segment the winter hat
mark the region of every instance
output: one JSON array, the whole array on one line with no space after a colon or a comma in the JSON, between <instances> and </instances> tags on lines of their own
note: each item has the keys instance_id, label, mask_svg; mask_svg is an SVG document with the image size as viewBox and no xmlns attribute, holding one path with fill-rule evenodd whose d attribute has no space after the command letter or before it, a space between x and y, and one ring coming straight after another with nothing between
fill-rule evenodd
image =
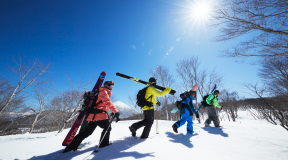
<instances>
[{"instance_id":1,"label":"winter hat","mask_svg":"<svg viewBox=\"0 0 288 160\"><path fill-rule=\"evenodd\" d=\"M219 90L215 90L214 93L217 92L219 93Z\"/></svg>"},{"instance_id":2,"label":"winter hat","mask_svg":"<svg viewBox=\"0 0 288 160\"><path fill-rule=\"evenodd\" d=\"M156 79L153 77L152 76L149 80L149 82L156 83Z\"/></svg>"},{"instance_id":3,"label":"winter hat","mask_svg":"<svg viewBox=\"0 0 288 160\"><path fill-rule=\"evenodd\" d=\"M110 87L110 86L115 84L114 83L113 81L105 81L104 86L106 88L110 90L112 90Z\"/></svg>"}]
</instances>

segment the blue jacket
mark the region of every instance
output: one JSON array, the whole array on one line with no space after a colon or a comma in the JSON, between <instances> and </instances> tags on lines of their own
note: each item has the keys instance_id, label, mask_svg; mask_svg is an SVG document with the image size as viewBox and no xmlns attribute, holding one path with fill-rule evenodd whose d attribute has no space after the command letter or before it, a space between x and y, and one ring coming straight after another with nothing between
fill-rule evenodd
<instances>
[{"instance_id":1,"label":"blue jacket","mask_svg":"<svg viewBox=\"0 0 288 160\"><path fill-rule=\"evenodd\" d=\"M187 98L181 102L186 104L186 107L181 110L181 114L184 114L185 112L185 108L188 107L190 107L186 109L190 110L196 114L198 114L198 113L194 107L193 102L192 104L193 100L193 97L191 95L187 95ZM192 117L192 113L190 113L191 115Z\"/></svg>"}]
</instances>

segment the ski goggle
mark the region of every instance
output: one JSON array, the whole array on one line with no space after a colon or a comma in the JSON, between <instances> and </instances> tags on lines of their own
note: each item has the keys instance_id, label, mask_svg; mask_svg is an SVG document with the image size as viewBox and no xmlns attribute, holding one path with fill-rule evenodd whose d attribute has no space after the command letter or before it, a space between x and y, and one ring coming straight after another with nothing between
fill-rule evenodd
<instances>
[{"instance_id":1,"label":"ski goggle","mask_svg":"<svg viewBox=\"0 0 288 160\"><path fill-rule=\"evenodd\" d=\"M114 85L114 82L112 81L108 81L108 85Z\"/></svg>"}]
</instances>

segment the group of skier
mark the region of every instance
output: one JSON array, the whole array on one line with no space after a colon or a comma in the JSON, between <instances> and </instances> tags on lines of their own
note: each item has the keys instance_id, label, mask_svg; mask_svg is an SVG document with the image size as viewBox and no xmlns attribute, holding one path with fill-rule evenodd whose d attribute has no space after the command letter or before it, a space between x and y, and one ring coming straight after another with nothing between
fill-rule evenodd
<instances>
[{"instance_id":1,"label":"group of skier","mask_svg":"<svg viewBox=\"0 0 288 160\"><path fill-rule=\"evenodd\" d=\"M191 91L181 95L180 96L182 99L183 106L181 110L181 119L172 125L173 131L178 134L178 130L176 130L187 122L187 134L193 134L193 123L192 119L193 113L193 111L198 119L199 117L198 111L195 108L192 102L193 100L196 96L197 92L193 90L191 90ZM208 105L205 106L208 114L208 117L205 122L205 127L210 127L211 120L212 121L213 121L215 127L221 128L221 126L219 124L219 120L216 112L215 107L222 108L218 103L218 99L217 98L219 94L219 90L215 90L214 93L210 94L206 99L204 99Z\"/></svg>"},{"instance_id":2,"label":"group of skier","mask_svg":"<svg viewBox=\"0 0 288 160\"><path fill-rule=\"evenodd\" d=\"M64 149L63 153L77 150L82 141L93 133L97 126L103 129L100 139L103 139L99 147L100 148L110 145L109 140L111 128L109 117L107 111L109 108L112 112L113 117L119 118L120 114L119 112L112 102L110 98L112 94L111 91L114 86L114 81L105 81L104 86L99 88L99 92L97 100L93 101L92 109L89 114L87 120L89 122L86 128L80 131L74 138L70 144ZM164 91L160 92L154 87L158 81L152 76L149 80L145 94L145 100L150 102L145 104L142 109L143 109L144 119L131 125L129 128L133 137L136 137L136 132L139 128L144 127L144 129L140 138L144 139L149 137L149 134L154 121L154 104L161 106L160 102L156 100L156 97L161 97L167 94L172 90L167 86ZM178 134L178 128L182 126L187 122L187 134L193 134L193 124L192 117L194 112L197 118L199 118L199 115L192 102L196 96L197 92L193 89L190 91L180 95L182 99L181 119L172 125L173 131ZM206 107L208 115L208 118L205 122L205 127L209 127L212 120L215 126L216 127L220 127L218 118L214 107L222 108L218 103L217 97L220 91L216 90L206 99L207 105Z\"/></svg>"}]
</instances>

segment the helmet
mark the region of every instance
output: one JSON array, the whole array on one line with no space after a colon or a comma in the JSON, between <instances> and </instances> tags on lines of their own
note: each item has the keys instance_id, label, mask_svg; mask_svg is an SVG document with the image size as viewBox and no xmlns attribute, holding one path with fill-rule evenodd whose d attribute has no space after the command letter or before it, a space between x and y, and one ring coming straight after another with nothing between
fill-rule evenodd
<instances>
[{"instance_id":1,"label":"helmet","mask_svg":"<svg viewBox=\"0 0 288 160\"><path fill-rule=\"evenodd\" d=\"M114 83L113 81L105 81L104 86L106 88L110 90L112 90L110 86L115 84Z\"/></svg>"},{"instance_id":2,"label":"helmet","mask_svg":"<svg viewBox=\"0 0 288 160\"><path fill-rule=\"evenodd\" d=\"M111 86L109 85L114 85L114 82L112 81L105 81L104 86L106 85Z\"/></svg>"},{"instance_id":3,"label":"helmet","mask_svg":"<svg viewBox=\"0 0 288 160\"><path fill-rule=\"evenodd\" d=\"M153 77L152 76L149 80L149 82L156 83L156 79Z\"/></svg>"}]
</instances>

